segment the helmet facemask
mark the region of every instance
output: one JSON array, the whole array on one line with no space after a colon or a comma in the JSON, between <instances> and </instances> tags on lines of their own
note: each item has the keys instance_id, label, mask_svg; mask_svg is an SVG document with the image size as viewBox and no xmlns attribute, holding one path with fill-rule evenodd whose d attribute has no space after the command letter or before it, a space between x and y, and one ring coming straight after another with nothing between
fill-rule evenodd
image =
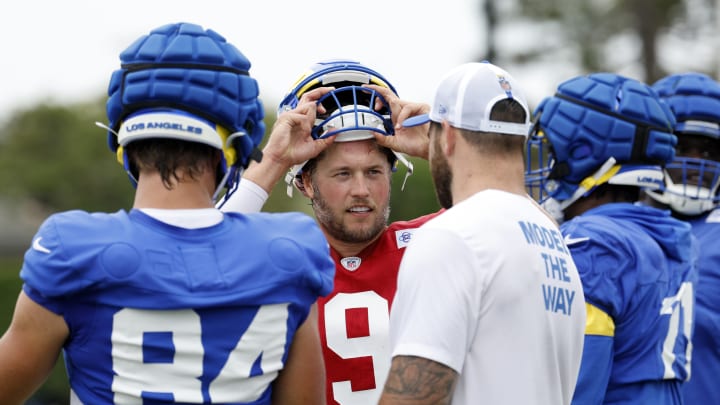
<instances>
[{"instance_id":1,"label":"helmet facemask","mask_svg":"<svg viewBox=\"0 0 720 405\"><path fill-rule=\"evenodd\" d=\"M696 216L714 209L720 201L718 194L720 182L720 83L704 73L688 72L666 76L652 86L673 112L676 118L675 133L678 138L676 158L667 165L667 187L663 193L655 192L647 193L650 197L662 204L666 205L675 212L687 216Z\"/></svg>"},{"instance_id":2,"label":"helmet facemask","mask_svg":"<svg viewBox=\"0 0 720 405\"><path fill-rule=\"evenodd\" d=\"M674 149L677 139L671 132L674 120L671 112L645 84L613 74L593 74L572 79L562 84L555 95L542 101L536 110L534 127L529 136L526 151L526 186L528 193L560 222L564 219L564 211L575 202L589 195L603 184L637 187L643 189L664 189L664 173L662 167L674 157ZM637 109L635 105L648 105L647 110Z\"/></svg>"},{"instance_id":3,"label":"helmet facemask","mask_svg":"<svg viewBox=\"0 0 720 405\"><path fill-rule=\"evenodd\" d=\"M331 136L341 137L337 141L349 141L367 139L372 138L372 132L376 132L386 136L394 134L390 113L390 109L382 96L374 90L354 85L339 88L326 94L317 102L325 108L326 113L318 115L311 133L313 139L319 139ZM376 102L382 105L379 110L375 110Z\"/></svg>"},{"instance_id":4,"label":"helmet facemask","mask_svg":"<svg viewBox=\"0 0 720 405\"><path fill-rule=\"evenodd\" d=\"M385 87L396 93L394 87L376 72L356 62L339 60L325 62L314 65L307 74L302 77L280 104L277 115L296 107L303 94L318 87L330 86L336 88L321 97L316 103L323 106L325 112L317 116L311 132L312 139L321 139L332 136L336 137L334 142L348 142L369 139L374 139L376 133L386 136L394 135L390 106L376 90L362 86L366 84L373 84ZM286 176L287 190L288 196L292 196L293 186L302 190L301 172L307 161L294 166ZM395 159L390 165L395 172L398 160L408 167L403 185L413 171L413 165L401 154L393 151Z\"/></svg>"},{"instance_id":5,"label":"helmet facemask","mask_svg":"<svg viewBox=\"0 0 720 405\"><path fill-rule=\"evenodd\" d=\"M666 165L666 186L662 193L655 191L648 192L649 196L678 213L689 216L696 216L713 209L720 201L718 194L720 190L720 141L711 137L694 134L683 134L679 133L678 156L670 163Z\"/></svg>"}]
</instances>

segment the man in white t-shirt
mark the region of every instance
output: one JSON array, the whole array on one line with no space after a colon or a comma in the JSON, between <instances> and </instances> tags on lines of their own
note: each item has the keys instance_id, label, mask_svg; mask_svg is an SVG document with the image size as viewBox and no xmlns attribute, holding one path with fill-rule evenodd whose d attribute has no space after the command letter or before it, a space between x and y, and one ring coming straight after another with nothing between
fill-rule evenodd
<instances>
[{"instance_id":1,"label":"man in white t-shirt","mask_svg":"<svg viewBox=\"0 0 720 405\"><path fill-rule=\"evenodd\" d=\"M380 401L382 405L401 404L569 404L575 387L582 352L586 313L583 292L577 270L556 223L525 192L523 151L530 124L527 104L515 80L505 71L487 62L463 64L450 72L440 81L430 113L409 118L393 138L429 136L428 156L438 198L447 211L423 225L416 231L401 262L397 293L391 313L390 332L393 358L390 372ZM391 104L399 101L386 92Z\"/></svg>"}]
</instances>

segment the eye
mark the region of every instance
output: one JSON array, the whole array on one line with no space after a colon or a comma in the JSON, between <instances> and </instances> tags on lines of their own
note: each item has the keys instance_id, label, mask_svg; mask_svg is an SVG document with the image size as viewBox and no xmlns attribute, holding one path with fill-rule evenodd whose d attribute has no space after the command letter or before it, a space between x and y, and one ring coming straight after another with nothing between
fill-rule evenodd
<instances>
[{"instance_id":1,"label":"eye","mask_svg":"<svg viewBox=\"0 0 720 405\"><path fill-rule=\"evenodd\" d=\"M385 171L381 168L372 168L367 171L368 175L371 176L375 177L384 175L385 173Z\"/></svg>"},{"instance_id":2,"label":"eye","mask_svg":"<svg viewBox=\"0 0 720 405\"><path fill-rule=\"evenodd\" d=\"M702 136L686 135L679 139L678 145L676 147L676 156L692 157L696 158L709 159L717 158L717 140Z\"/></svg>"}]
</instances>

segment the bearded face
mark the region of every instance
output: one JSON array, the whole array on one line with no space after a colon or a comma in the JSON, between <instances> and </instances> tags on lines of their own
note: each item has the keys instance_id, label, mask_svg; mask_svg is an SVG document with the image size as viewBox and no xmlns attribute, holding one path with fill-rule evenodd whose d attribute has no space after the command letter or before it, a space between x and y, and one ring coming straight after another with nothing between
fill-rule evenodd
<instances>
[{"instance_id":1,"label":"bearded face","mask_svg":"<svg viewBox=\"0 0 720 405\"><path fill-rule=\"evenodd\" d=\"M365 199L352 199L348 205L339 205L332 203L331 199L325 198L319 187L313 186L315 194L312 200L314 213L317 220L331 237L346 243L368 243L375 239L384 229L388 221L390 211L389 200L379 205Z\"/></svg>"},{"instance_id":2,"label":"bearded face","mask_svg":"<svg viewBox=\"0 0 720 405\"><path fill-rule=\"evenodd\" d=\"M367 141L337 142L328 148L311 173L304 175L304 184L309 187L307 194L311 201L316 219L329 237L341 242L359 244L369 243L379 236L386 227L390 211L391 168L386 156L372 139Z\"/></svg>"}]
</instances>

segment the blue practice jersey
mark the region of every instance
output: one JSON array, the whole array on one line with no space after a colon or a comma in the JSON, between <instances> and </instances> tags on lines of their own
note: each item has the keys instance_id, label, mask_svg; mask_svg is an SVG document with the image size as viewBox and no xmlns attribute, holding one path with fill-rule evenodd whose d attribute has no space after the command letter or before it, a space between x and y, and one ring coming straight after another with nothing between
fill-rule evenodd
<instances>
[{"instance_id":1,"label":"blue practice jersey","mask_svg":"<svg viewBox=\"0 0 720 405\"><path fill-rule=\"evenodd\" d=\"M35 302L64 317L71 334L63 349L71 388L83 404L108 404L204 403L209 404L269 404L272 382L283 367L291 340L315 301L332 290L334 267L326 240L313 219L301 213L265 214L224 214L224 220L217 225L198 229L179 228L159 221L137 210L101 215L72 211L51 216L42 225L26 255L21 273L25 291Z\"/></svg>"},{"instance_id":2,"label":"blue practice jersey","mask_svg":"<svg viewBox=\"0 0 720 405\"><path fill-rule=\"evenodd\" d=\"M586 337L580 373L572 404L681 404L680 385L688 378L693 316L693 290L697 275L694 265L695 248L689 224L672 218L669 211L626 203L615 203L597 207L563 224L561 228L579 272L584 289L587 306L587 318Z\"/></svg>"},{"instance_id":3,"label":"blue practice jersey","mask_svg":"<svg viewBox=\"0 0 720 405\"><path fill-rule=\"evenodd\" d=\"M699 280L696 291L695 326L693 337L693 353L690 379L683 387L683 396L686 404L714 404L720 402L720 240L720 207L709 214L690 221L695 236L699 245L698 273Z\"/></svg>"}]
</instances>

